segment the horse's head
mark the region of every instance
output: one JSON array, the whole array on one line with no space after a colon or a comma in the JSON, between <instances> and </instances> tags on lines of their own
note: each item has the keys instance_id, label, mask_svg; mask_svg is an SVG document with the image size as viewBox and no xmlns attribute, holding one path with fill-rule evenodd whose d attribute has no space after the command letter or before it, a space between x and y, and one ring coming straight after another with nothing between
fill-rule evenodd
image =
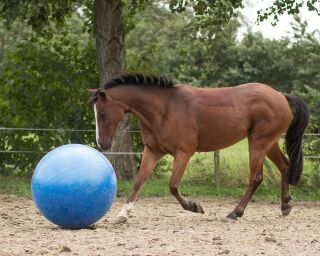
<instances>
[{"instance_id":1,"label":"horse's head","mask_svg":"<svg viewBox=\"0 0 320 256\"><path fill-rule=\"evenodd\" d=\"M91 89L88 91L92 93L92 98L91 100L93 104L95 116L96 126L96 139L98 146L105 150L110 149L113 143L113 140L115 136L116 129L119 123L122 119L126 111L125 106L121 103L112 99L107 93L107 91L102 89Z\"/></svg>"}]
</instances>

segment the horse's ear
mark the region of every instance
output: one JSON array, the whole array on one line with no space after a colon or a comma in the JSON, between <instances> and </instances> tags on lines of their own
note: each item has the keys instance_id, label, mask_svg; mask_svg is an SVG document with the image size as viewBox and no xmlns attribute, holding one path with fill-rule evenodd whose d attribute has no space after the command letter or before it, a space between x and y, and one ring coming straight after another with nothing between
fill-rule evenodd
<instances>
[{"instance_id":1,"label":"horse's ear","mask_svg":"<svg viewBox=\"0 0 320 256\"><path fill-rule=\"evenodd\" d=\"M98 97L104 99L104 101L107 97L106 93L104 91L100 90L98 90Z\"/></svg>"},{"instance_id":2,"label":"horse's ear","mask_svg":"<svg viewBox=\"0 0 320 256\"><path fill-rule=\"evenodd\" d=\"M87 89L88 92L91 93L94 98L98 97L99 98L100 98L104 100L108 97L107 96L105 92L106 91L104 91L100 89Z\"/></svg>"},{"instance_id":3,"label":"horse's ear","mask_svg":"<svg viewBox=\"0 0 320 256\"><path fill-rule=\"evenodd\" d=\"M87 89L88 92L93 95L94 94L96 93L98 89Z\"/></svg>"}]
</instances>

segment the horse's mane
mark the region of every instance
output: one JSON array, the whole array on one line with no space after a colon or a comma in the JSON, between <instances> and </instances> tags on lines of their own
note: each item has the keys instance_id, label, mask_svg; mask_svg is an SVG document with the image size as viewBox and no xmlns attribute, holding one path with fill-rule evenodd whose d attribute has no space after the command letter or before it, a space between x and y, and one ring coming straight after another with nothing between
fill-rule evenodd
<instances>
[{"instance_id":1,"label":"horse's mane","mask_svg":"<svg viewBox=\"0 0 320 256\"><path fill-rule=\"evenodd\" d=\"M109 89L118 86L125 85L142 86L146 86L158 88L173 88L174 84L172 80L165 77L153 76L146 75L140 74L124 74L113 78L108 82L101 87L104 89Z\"/></svg>"}]
</instances>

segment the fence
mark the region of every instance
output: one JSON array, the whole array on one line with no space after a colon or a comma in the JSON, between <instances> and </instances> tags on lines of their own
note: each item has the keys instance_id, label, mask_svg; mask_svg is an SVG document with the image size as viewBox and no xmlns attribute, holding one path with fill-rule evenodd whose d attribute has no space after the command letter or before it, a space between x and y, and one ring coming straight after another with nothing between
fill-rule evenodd
<instances>
[{"instance_id":1,"label":"fence","mask_svg":"<svg viewBox=\"0 0 320 256\"><path fill-rule=\"evenodd\" d=\"M241 162L243 169L249 169L248 158L248 149L247 142L243 141L235 145L223 150L214 152L213 158L214 166L214 173L213 180L216 186L220 186L221 180L224 175L223 169L228 168L235 168L232 165L234 161L238 160L238 164ZM311 162L317 164L318 168L316 168L316 172L320 172L320 152L316 150L316 154L307 154L307 152L311 150L305 150L304 158L308 169L314 168ZM311 140L314 146L317 142L317 148L320 149L320 134L314 134L304 133L303 146L310 145ZM266 177L275 181L279 173L271 162L270 160L266 159L264 163L264 169L266 169L268 177ZM284 134L280 140L280 144L284 147Z\"/></svg>"},{"instance_id":2,"label":"fence","mask_svg":"<svg viewBox=\"0 0 320 256\"><path fill-rule=\"evenodd\" d=\"M246 143L242 143L242 146L228 148L228 149L211 153L211 166L213 178L212 179L216 186L220 186L222 173L221 169L222 167L227 168L226 163L237 164L229 159L240 159L243 163L243 158L246 162L248 158L248 151ZM11 136L15 136L19 133L25 133L24 137L30 136L30 134L45 133L56 133L60 135L64 134L65 138L69 138L72 137L71 134L77 134L77 138L82 138L84 134L90 134L93 136L90 140L94 146L95 142L95 130L91 129L64 129L42 128L10 128L0 127L0 136L11 134ZM0 154L9 154L13 155L17 154L22 155L34 154L36 155L45 154L52 149L48 149L50 148L40 150L32 148L32 144L31 142L28 149L14 148L0 148ZM142 152L109 152L103 152L107 155L115 154L120 155L132 154L141 156ZM320 142L320 134L305 134L304 137L305 141L315 137L319 144ZM320 155L306 155L304 159L320 159ZM132 130L134 131L126 131L136 135L139 134L140 136L140 131ZM267 161L266 163L267 169L271 169ZM81 140L76 143L84 143ZM2 142L2 146L4 145ZM14 157L11 159L15 159Z\"/></svg>"}]
</instances>

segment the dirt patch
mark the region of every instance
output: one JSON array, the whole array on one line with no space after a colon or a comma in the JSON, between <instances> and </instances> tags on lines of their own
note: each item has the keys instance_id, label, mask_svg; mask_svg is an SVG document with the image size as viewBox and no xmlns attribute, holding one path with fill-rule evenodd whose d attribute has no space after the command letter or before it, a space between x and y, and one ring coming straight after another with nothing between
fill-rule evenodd
<instances>
[{"instance_id":1,"label":"dirt patch","mask_svg":"<svg viewBox=\"0 0 320 256\"><path fill-rule=\"evenodd\" d=\"M184 211L173 198L147 198L141 199L136 203L133 214L128 223L121 225L112 224L113 219L121 208L125 198L118 198L109 213L96 224L95 228L78 230L63 230L49 222L40 215L30 199L0 195L0 255L134 255L258 255L320 255L320 204L308 202L295 202L291 214L284 219L280 214L280 205L262 202L251 202L242 218L234 223L225 222L221 220L234 206L237 200L226 198L193 198L203 206L206 214L198 214Z\"/></svg>"}]
</instances>

